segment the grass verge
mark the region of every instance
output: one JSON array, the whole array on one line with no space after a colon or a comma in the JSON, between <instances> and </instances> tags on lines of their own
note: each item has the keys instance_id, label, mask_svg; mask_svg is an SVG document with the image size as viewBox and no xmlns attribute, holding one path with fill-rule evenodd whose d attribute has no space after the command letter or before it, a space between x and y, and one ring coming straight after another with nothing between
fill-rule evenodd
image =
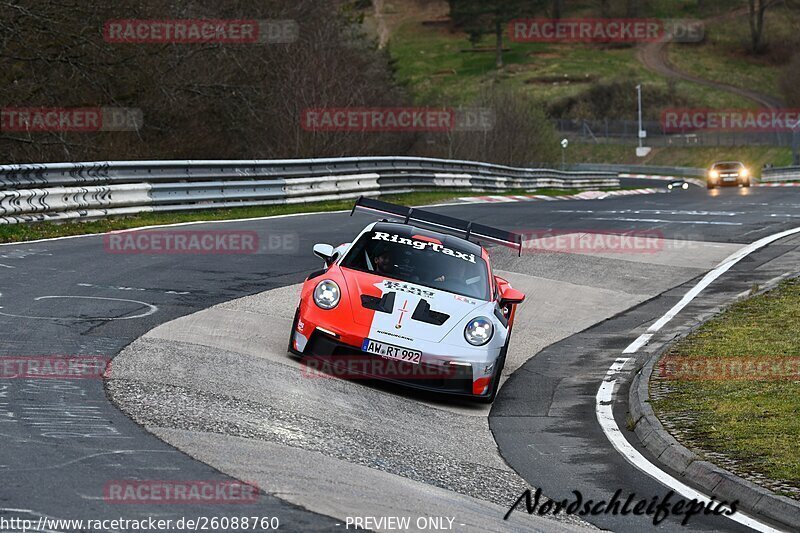
<instances>
[{"instance_id":1,"label":"grass verge","mask_svg":"<svg viewBox=\"0 0 800 533\"><path fill-rule=\"evenodd\" d=\"M111 217L107 219L94 221L80 221L60 223L46 222L26 224L12 224L0 225L0 243L21 242L48 238L101 233L157 225L164 225L198 221L218 221L253 218L312 212L324 212L351 209L355 200L343 200L286 205L264 206L192 211L175 213L147 213L125 217ZM404 205L422 205L445 201L460 197L487 195L492 193L463 190L446 190L444 191L422 191L402 194L388 195L381 198L391 202ZM579 189L538 189L535 194L554 196L579 193ZM530 191L513 190L499 194L504 195L525 194Z\"/></svg>"},{"instance_id":2,"label":"grass verge","mask_svg":"<svg viewBox=\"0 0 800 533\"><path fill-rule=\"evenodd\" d=\"M672 147L654 148L646 158L638 158L635 154L635 146L603 144L576 143L569 146L567 158L568 163L596 163L607 162L623 164L632 164L699 167L697 168L709 168L714 161L729 160L741 160L750 167L756 176L760 175L760 170L766 162L777 166L791 166L792 158L791 149L787 147L753 146L718 147Z\"/></svg>"},{"instance_id":3,"label":"grass verge","mask_svg":"<svg viewBox=\"0 0 800 533\"><path fill-rule=\"evenodd\" d=\"M652 404L658 417L676 438L708 459L745 477L755 480L784 495L800 499L800 377L798 373L800 350L797 333L800 328L800 278L784 282L776 289L735 304L726 311L671 348L662 361L686 361L693 372L665 372L660 365L651 379ZM771 366L754 370L745 365L756 360L772 361Z\"/></svg>"},{"instance_id":4,"label":"grass verge","mask_svg":"<svg viewBox=\"0 0 800 533\"><path fill-rule=\"evenodd\" d=\"M388 49L397 69L397 81L408 87L420 105L438 102L450 105L468 105L486 85L498 84L523 90L544 104L579 95L596 83L625 79L643 83L646 91L654 87L665 92L669 86L667 79L649 71L636 59L637 49L633 46L612 46L600 44L559 43L513 43L506 34L505 68L495 69L494 37L490 34L477 44L478 52L473 51L465 33L451 30L446 24L425 24L432 19L446 20L448 11L446 2L417 3L412 0L401 0L393 3L394 9L387 9L396 20L391 25ZM684 81L676 81L677 93L690 100L695 107L726 108L753 107L752 101L737 95ZM642 16L658 16L667 18L705 16L724 12L731 7L723 0L708 0L702 10L695 9L695 2L686 2L676 11L675 0L655 0L642 6ZM686 67L690 71L701 70L709 58L720 61L728 57L713 45L682 46L672 51L676 60L693 63ZM740 78L737 68L744 68L743 83L750 84L753 76L763 76L774 86L779 69L755 60L726 61L727 77ZM598 16L594 9L586 5L566 5L565 17ZM685 50L692 54L690 61L680 57Z\"/></svg>"},{"instance_id":5,"label":"grass verge","mask_svg":"<svg viewBox=\"0 0 800 533\"><path fill-rule=\"evenodd\" d=\"M706 24L706 40L702 45L678 44L670 46L669 53L670 61L678 68L702 78L743 88L748 88L780 98L784 97L779 88L779 79L783 69L783 62L787 60L797 42L794 36L800 18L796 9L779 5L766 12L765 21L768 40L771 52L760 55L748 54L750 34L748 18L746 10L730 19L720 20ZM744 107L752 107L752 103Z\"/></svg>"}]
</instances>

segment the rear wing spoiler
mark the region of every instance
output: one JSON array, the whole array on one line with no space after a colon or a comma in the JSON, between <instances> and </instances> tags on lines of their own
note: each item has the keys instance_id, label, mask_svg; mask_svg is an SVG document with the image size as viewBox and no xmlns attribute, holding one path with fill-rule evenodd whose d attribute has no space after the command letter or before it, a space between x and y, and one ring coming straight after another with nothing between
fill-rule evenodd
<instances>
[{"instance_id":1,"label":"rear wing spoiler","mask_svg":"<svg viewBox=\"0 0 800 533\"><path fill-rule=\"evenodd\" d=\"M517 249L520 257L523 243L523 236L517 233L506 231L440 214L409 207L394 204L362 196L356 202L351 212L351 217L357 210L363 211L398 220L405 224L411 224L425 226L433 230L452 234L467 240L473 239L491 242Z\"/></svg>"}]
</instances>

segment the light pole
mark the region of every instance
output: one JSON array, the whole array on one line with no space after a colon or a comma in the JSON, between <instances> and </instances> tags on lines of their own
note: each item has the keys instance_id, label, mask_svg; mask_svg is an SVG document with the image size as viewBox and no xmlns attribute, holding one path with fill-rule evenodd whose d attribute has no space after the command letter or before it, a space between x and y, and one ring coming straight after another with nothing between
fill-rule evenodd
<instances>
[{"instance_id":1,"label":"light pole","mask_svg":"<svg viewBox=\"0 0 800 533\"><path fill-rule=\"evenodd\" d=\"M644 157L648 155L651 149L643 146L643 139L647 137L646 132L643 128L642 94L642 86L640 84L636 86L638 103L638 147L636 151L637 157Z\"/></svg>"},{"instance_id":2,"label":"light pole","mask_svg":"<svg viewBox=\"0 0 800 533\"><path fill-rule=\"evenodd\" d=\"M642 139L642 130L643 132L642 123L643 119L642 118L642 98L641 83L636 86L637 91L638 107L638 125L639 123L638 131L639 149L643 148Z\"/></svg>"},{"instance_id":3,"label":"light pole","mask_svg":"<svg viewBox=\"0 0 800 533\"><path fill-rule=\"evenodd\" d=\"M562 171L566 170L566 150L568 146L569 142L568 139L564 138L561 142L562 152L562 164L561 169Z\"/></svg>"}]
</instances>

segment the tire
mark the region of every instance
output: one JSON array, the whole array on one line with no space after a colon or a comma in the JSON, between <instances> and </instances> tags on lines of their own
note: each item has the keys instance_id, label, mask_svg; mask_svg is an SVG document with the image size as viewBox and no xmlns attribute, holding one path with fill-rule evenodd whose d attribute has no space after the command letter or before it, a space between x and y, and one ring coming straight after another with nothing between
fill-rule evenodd
<instances>
[{"instance_id":1,"label":"tire","mask_svg":"<svg viewBox=\"0 0 800 533\"><path fill-rule=\"evenodd\" d=\"M713 184L709 183L707 183L707 189L712 190L716 187Z\"/></svg>"},{"instance_id":2,"label":"tire","mask_svg":"<svg viewBox=\"0 0 800 533\"><path fill-rule=\"evenodd\" d=\"M749 188L751 185L751 183L749 179L747 182L745 182L743 186L746 188Z\"/></svg>"},{"instance_id":3,"label":"tire","mask_svg":"<svg viewBox=\"0 0 800 533\"><path fill-rule=\"evenodd\" d=\"M488 396L478 398L478 402L484 404L490 404L494 402L499 389L501 377L505 362L507 350L510 342L511 332L509 332L506 342L497 360L497 368L492 380Z\"/></svg>"},{"instance_id":4,"label":"tire","mask_svg":"<svg viewBox=\"0 0 800 533\"><path fill-rule=\"evenodd\" d=\"M295 313L289 338L288 345L287 349L288 353L297 356L302 356L302 354L294 349L293 344L293 338L299 319L300 310L299 305Z\"/></svg>"}]
</instances>

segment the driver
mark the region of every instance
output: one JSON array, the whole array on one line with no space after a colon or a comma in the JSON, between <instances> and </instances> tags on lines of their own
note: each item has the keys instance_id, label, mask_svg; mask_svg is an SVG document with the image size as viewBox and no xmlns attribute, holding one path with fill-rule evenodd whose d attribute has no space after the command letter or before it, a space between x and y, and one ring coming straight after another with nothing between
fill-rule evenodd
<instances>
[{"instance_id":1,"label":"driver","mask_svg":"<svg viewBox=\"0 0 800 533\"><path fill-rule=\"evenodd\" d=\"M396 268L394 254L391 249L387 247L376 255L374 259L375 272L380 274L389 275L393 274Z\"/></svg>"}]
</instances>

